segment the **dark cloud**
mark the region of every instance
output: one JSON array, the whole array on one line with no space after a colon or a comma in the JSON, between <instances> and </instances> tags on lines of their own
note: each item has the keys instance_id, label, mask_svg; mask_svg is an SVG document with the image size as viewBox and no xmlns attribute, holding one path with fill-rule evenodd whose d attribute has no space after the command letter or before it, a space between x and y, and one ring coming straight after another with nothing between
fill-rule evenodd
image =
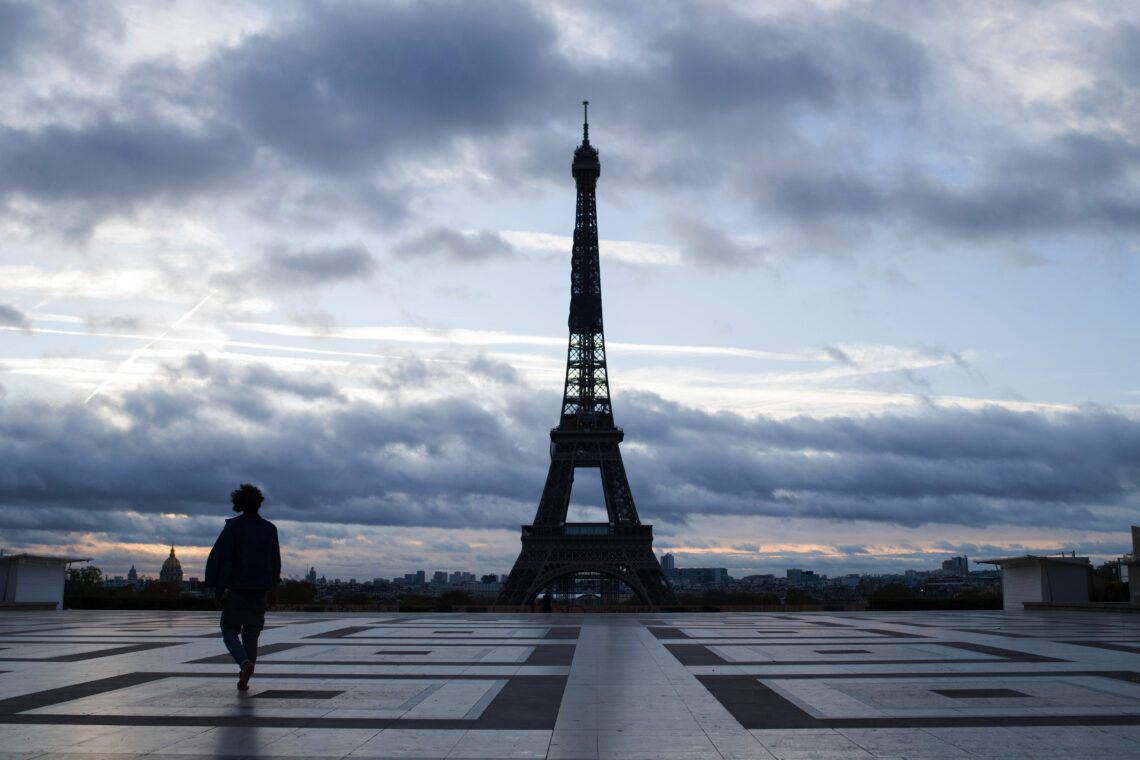
<instances>
[{"instance_id":1,"label":"dark cloud","mask_svg":"<svg viewBox=\"0 0 1140 760\"><path fill-rule=\"evenodd\" d=\"M420 357L413 355L408 355L393 362L392 366L380 369L372 379L373 384L378 388L387 391L397 392L405 388L427 388L449 377L450 373L445 369L437 367L432 367Z\"/></svg>"},{"instance_id":2,"label":"dark cloud","mask_svg":"<svg viewBox=\"0 0 1140 760\"><path fill-rule=\"evenodd\" d=\"M705 415L654 399L638 401L624 421L628 431L641 430L649 447L632 455L646 460L629 468L647 478L655 511L682 520L702 511L880 521L909 526L943 522L966 525L1033 524L1074 528L1106 523L1100 507L1136 502L1137 468L1129 459L1140 452L1140 426L1120 415L1096 410L1059 416L1010 412L995 407L977 412L931 409L919 416L746 421L729 415Z\"/></svg>"},{"instance_id":3,"label":"dark cloud","mask_svg":"<svg viewBox=\"0 0 1140 760\"><path fill-rule=\"evenodd\" d=\"M447 260L459 262L475 262L495 258L504 258L513 256L515 248L496 232L488 230L481 230L472 234L468 234L446 227L436 226L401 242L393 248L393 253L404 258L409 258L438 255Z\"/></svg>"},{"instance_id":4,"label":"dark cloud","mask_svg":"<svg viewBox=\"0 0 1140 760\"><path fill-rule=\"evenodd\" d=\"M234 483L256 481L271 494L278 517L305 523L508 528L530 519L548 466L546 432L550 423L550 395L508 385L502 409L490 410L461 395L414 401L396 386L430 388L436 375L455 370L415 361L386 377L392 391L384 403L366 402L339 392L333 378L283 373L266 366L234 364L198 355L168 368L165 383L125 392L119 402L101 396L89 406L0 400L0 482L3 528L89 530L96 512L213 513ZM665 531L689 533L703 515L767 516L866 521L899 525L1031 526L1035 529L1119 530L1120 510L1140 506L1140 423L1105 409L1048 415L991 408L975 411L931 408L918 415L776 420L704 412L635 393L622 403L627 439L640 445L625 450L626 465L642 516ZM575 504L601 502L583 479Z\"/></svg>"},{"instance_id":5,"label":"dark cloud","mask_svg":"<svg viewBox=\"0 0 1140 760\"><path fill-rule=\"evenodd\" d=\"M607 175L616 187L668 193L680 186L736 204L743 199L771 236L786 235L799 245L847 240L851 249L882 231L903 227L934 243L946 238L996 244L1073 229L1105 235L1134 232L1140 219L1134 188L1137 151L1130 139L1091 129L1038 140L1012 128L989 135L985 145L947 144L946 155L962 155L961 168L932 170L926 145L969 123L973 114L946 111L947 63L906 20L907 9L888 3L857 12L802 8L773 17L691 4L664 11L656 4L584 5L577 10L620 36L628 54L602 58L560 52L555 17L526 2L307 3L295 14L187 68L165 57L137 64L109 87L111 94L84 104L82 117L53 115L39 127L0 126L0 195L23 194L60 208L66 234L83 235L98 219L139 205L239 195L253 213L313 228L347 214L383 228L403 222L422 191L407 180L425 160L434 168L454 160L476 167L498 187L520 191L565 175L559 156L575 141L578 93L593 97ZM0 12L0 64L24 50L64 49L76 15L114 37L117 21L113 6L75 13L4 2ZM1106 28L1084 97L1106 121L1119 121L1135 90L1135 25ZM711 268L765 263L768 249L742 247L701 222L677 219L672 228L688 263ZM473 261L509 255L511 247L490 231L471 236L437 226L398 244L396 254ZM1024 262L1041 258L1023 246Z\"/></svg>"},{"instance_id":6,"label":"dark cloud","mask_svg":"<svg viewBox=\"0 0 1140 760\"><path fill-rule=\"evenodd\" d=\"M278 247L271 248L259 259L242 269L214 274L209 279L210 288L228 293L231 301L258 297L266 288L278 293L293 291L307 294L318 288L356 281L369 280L377 270L376 261L366 247L357 243L338 246L319 246L297 249ZM331 328L334 321L331 315L323 311L310 309L292 312L293 321L326 329Z\"/></svg>"},{"instance_id":7,"label":"dark cloud","mask_svg":"<svg viewBox=\"0 0 1140 760\"><path fill-rule=\"evenodd\" d=\"M375 270L375 261L367 249L360 244L347 246L294 251L286 250L277 250L269 253L263 260L260 267L261 272L268 281L290 285L318 285L370 277Z\"/></svg>"},{"instance_id":8,"label":"dark cloud","mask_svg":"<svg viewBox=\"0 0 1140 760\"><path fill-rule=\"evenodd\" d=\"M147 328L148 321L138 316L92 314L84 318L84 328L91 332L107 332L140 333Z\"/></svg>"},{"instance_id":9,"label":"dark cloud","mask_svg":"<svg viewBox=\"0 0 1140 760\"><path fill-rule=\"evenodd\" d=\"M677 241L684 262L699 267L712 269L723 268L731 268L764 262L765 256L765 248L761 246L747 246L733 241L711 225L701 220L687 217L675 216L666 220L664 226Z\"/></svg>"},{"instance_id":10,"label":"dark cloud","mask_svg":"<svg viewBox=\"0 0 1140 760\"><path fill-rule=\"evenodd\" d=\"M1062 229L1080 229L1133 231L1140 226L1140 204L1132 198L1128 178L1140 162L1140 149L1120 139L1107 139L1088 134L1068 133L1040 145L995 155L992 168L981 181L963 189L952 188L931 178L909 177L892 194L898 201L892 206L911 215L920 224L963 237L1042 234Z\"/></svg>"},{"instance_id":11,"label":"dark cloud","mask_svg":"<svg viewBox=\"0 0 1140 760\"><path fill-rule=\"evenodd\" d=\"M1117 72L1120 77L1133 86L1140 86L1140 27L1135 24L1119 21L1111 31L1108 44L1104 46L1103 51L1108 64Z\"/></svg>"},{"instance_id":12,"label":"dark cloud","mask_svg":"<svg viewBox=\"0 0 1140 760\"><path fill-rule=\"evenodd\" d=\"M36 12L32 4L16 2L0 2L0 70L6 69L14 64L21 51L21 46L33 36L36 19Z\"/></svg>"},{"instance_id":13,"label":"dark cloud","mask_svg":"<svg viewBox=\"0 0 1140 760\"><path fill-rule=\"evenodd\" d=\"M81 209L66 233L83 236L105 214L128 209L141 202L174 201L205 192L231 190L230 185L249 167L252 156L241 134L232 128L214 124L195 130L153 117L138 117L127 120L103 118L78 126L51 125L38 129L16 129L0 126L0 199L18 193L43 202L78 205Z\"/></svg>"},{"instance_id":14,"label":"dark cloud","mask_svg":"<svg viewBox=\"0 0 1140 760\"><path fill-rule=\"evenodd\" d=\"M858 365L845 351L837 347L829 345L824 345L819 348L825 355L833 361L840 364L853 367Z\"/></svg>"},{"instance_id":15,"label":"dark cloud","mask_svg":"<svg viewBox=\"0 0 1140 760\"><path fill-rule=\"evenodd\" d=\"M789 172L776 171L764 178L760 193L764 200L781 212L803 220L814 220L831 217L866 217L879 215L884 206L883 189L875 187L871 179L852 169L840 172L833 168L824 169L804 164Z\"/></svg>"},{"instance_id":16,"label":"dark cloud","mask_svg":"<svg viewBox=\"0 0 1140 760\"><path fill-rule=\"evenodd\" d=\"M972 180L949 182L900 161L893 172L871 172L845 158L825 167L816 156L793 167L757 171L749 181L759 211L772 210L805 226L858 223L903 224L934 239L945 237L977 241L1038 236L1065 230L1083 230L1095 232L1130 232L1140 225L1140 205L1134 201L1130 176L1140 163L1140 150L1124 140L1071 132L1037 145L989 147Z\"/></svg>"},{"instance_id":17,"label":"dark cloud","mask_svg":"<svg viewBox=\"0 0 1140 760\"><path fill-rule=\"evenodd\" d=\"M475 375L506 385L516 385L522 382L520 374L510 365L505 362L492 359L484 355L479 355L467 363L467 370Z\"/></svg>"},{"instance_id":18,"label":"dark cloud","mask_svg":"<svg viewBox=\"0 0 1140 760\"><path fill-rule=\"evenodd\" d=\"M308 5L294 24L246 40L213 63L207 75L224 94L226 110L260 142L296 163L321 171L352 172L398 154L444 148L457 136L501 135L518 123L536 123L540 118L536 103L547 101L555 62L552 53L553 32L526 5L510 2L383 4L353 2Z\"/></svg>"},{"instance_id":19,"label":"dark cloud","mask_svg":"<svg viewBox=\"0 0 1140 760\"><path fill-rule=\"evenodd\" d=\"M19 328L25 330L30 329L30 322L27 317L23 312L16 308L6 304L0 304L0 325Z\"/></svg>"},{"instance_id":20,"label":"dark cloud","mask_svg":"<svg viewBox=\"0 0 1140 760\"><path fill-rule=\"evenodd\" d=\"M195 354L186 358L180 367L170 368L169 373L175 378L187 376L208 381L214 390L237 387L253 390L258 393L270 393L291 395L309 401L321 399L343 401L344 397L339 388L329 379L313 373L306 373L302 376L279 372L264 364L254 364L236 367L228 363L210 359L202 354Z\"/></svg>"},{"instance_id":21,"label":"dark cloud","mask_svg":"<svg viewBox=\"0 0 1140 760\"><path fill-rule=\"evenodd\" d=\"M542 479L540 445L527 457L516 451L517 432L506 430L502 419L462 400L382 407L331 396L317 383L299 384L265 368L227 368L199 357L174 370L165 388L128 394L116 409L131 422L126 428L103 421L97 405L54 407L32 404L4 409L0 446L10 453L20 447L25 453L0 465L6 515L20 514L20 528L91 529L93 513L120 512L210 514L237 482L261 483L274 503L277 517L305 522L459 526L515 524L526 517L511 506L530 497L528 485ZM287 413L269 390L305 397L319 396L325 404Z\"/></svg>"},{"instance_id":22,"label":"dark cloud","mask_svg":"<svg viewBox=\"0 0 1140 760\"><path fill-rule=\"evenodd\" d=\"M694 116L721 115L742 109L748 114L798 103L827 104L834 99L837 84L825 61L813 53L810 36L777 24L751 22L737 16L714 12L703 17L702 21L664 35L652 46L665 60L664 71L654 72L672 89L678 105L692 107Z\"/></svg>"},{"instance_id":23,"label":"dark cloud","mask_svg":"<svg viewBox=\"0 0 1140 760\"><path fill-rule=\"evenodd\" d=\"M112 198L136 200L157 195L179 196L216 187L249 165L249 156L239 134L226 128L197 131L166 123L140 119L127 122L104 120L80 127L51 126L37 131L10 129L0 130L0 190L7 192L19 191L34 197L57 200Z\"/></svg>"},{"instance_id":24,"label":"dark cloud","mask_svg":"<svg viewBox=\"0 0 1140 760\"><path fill-rule=\"evenodd\" d=\"M70 67L74 76L84 77L100 71L103 60L94 41L119 39L123 30L122 20L113 4L102 2L46 3L0 0L0 74L42 69L47 62L61 62Z\"/></svg>"}]
</instances>

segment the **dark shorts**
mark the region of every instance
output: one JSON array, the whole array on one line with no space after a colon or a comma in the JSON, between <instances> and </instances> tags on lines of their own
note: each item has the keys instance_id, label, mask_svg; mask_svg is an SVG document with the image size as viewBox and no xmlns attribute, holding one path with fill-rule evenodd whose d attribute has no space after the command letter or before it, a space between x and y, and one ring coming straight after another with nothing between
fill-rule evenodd
<instances>
[{"instance_id":1,"label":"dark shorts","mask_svg":"<svg viewBox=\"0 0 1140 760\"><path fill-rule=\"evenodd\" d=\"M267 590L235 590L231 589L227 593L223 606L221 620L222 625L249 625L264 626L265 615L267 607Z\"/></svg>"}]
</instances>

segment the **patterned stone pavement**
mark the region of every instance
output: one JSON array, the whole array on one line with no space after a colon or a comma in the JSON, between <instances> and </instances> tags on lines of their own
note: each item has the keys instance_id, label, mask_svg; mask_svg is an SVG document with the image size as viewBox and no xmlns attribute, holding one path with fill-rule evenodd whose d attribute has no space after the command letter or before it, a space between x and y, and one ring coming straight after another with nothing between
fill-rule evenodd
<instances>
[{"instance_id":1,"label":"patterned stone pavement","mask_svg":"<svg viewBox=\"0 0 1140 760\"><path fill-rule=\"evenodd\" d=\"M1140 758L1140 615L1063 612L759 613L623 615L459 614L271 614L250 691L236 691L236 668L222 647L215 614L184 612L0 612L0 760L241 757L310 758L902 758Z\"/></svg>"}]
</instances>

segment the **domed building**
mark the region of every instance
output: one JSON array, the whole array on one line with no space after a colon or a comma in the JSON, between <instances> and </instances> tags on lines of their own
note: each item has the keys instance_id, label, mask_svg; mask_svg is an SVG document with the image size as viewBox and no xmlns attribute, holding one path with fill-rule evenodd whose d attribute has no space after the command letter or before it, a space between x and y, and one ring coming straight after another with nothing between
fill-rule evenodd
<instances>
[{"instance_id":1,"label":"domed building","mask_svg":"<svg viewBox=\"0 0 1140 760\"><path fill-rule=\"evenodd\" d=\"M172 545L169 557L164 562L159 577L160 582L170 582L181 583L183 578L183 573L180 562L176 557L174 548Z\"/></svg>"}]
</instances>

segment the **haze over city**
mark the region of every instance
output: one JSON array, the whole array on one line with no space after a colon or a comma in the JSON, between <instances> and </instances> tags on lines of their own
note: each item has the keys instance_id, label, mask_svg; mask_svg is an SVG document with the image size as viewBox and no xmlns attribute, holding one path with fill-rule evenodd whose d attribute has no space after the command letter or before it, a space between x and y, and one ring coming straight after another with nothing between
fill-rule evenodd
<instances>
[{"instance_id":1,"label":"haze over city","mask_svg":"<svg viewBox=\"0 0 1140 760\"><path fill-rule=\"evenodd\" d=\"M507 573L542 491L565 371L574 186L569 167L589 98L591 142L599 149L598 220L610 385L633 497L659 551L674 553L678 566L724 567L735 576L805 567L827 574L937 568L942 560L1070 550L1098 559L1129 552L1128 526L1140 519L1140 360L1137 313L1140 143L1140 8L1118 3L528 3L174 2L0 3L0 542L5 549L89 557L108 574L155 573L174 544L187 575L198 575L239 482L257 483L267 495L263 515L279 526L285 574L370 579L418 570ZM599 483L578 477L570 519L605 519Z\"/></svg>"}]
</instances>

